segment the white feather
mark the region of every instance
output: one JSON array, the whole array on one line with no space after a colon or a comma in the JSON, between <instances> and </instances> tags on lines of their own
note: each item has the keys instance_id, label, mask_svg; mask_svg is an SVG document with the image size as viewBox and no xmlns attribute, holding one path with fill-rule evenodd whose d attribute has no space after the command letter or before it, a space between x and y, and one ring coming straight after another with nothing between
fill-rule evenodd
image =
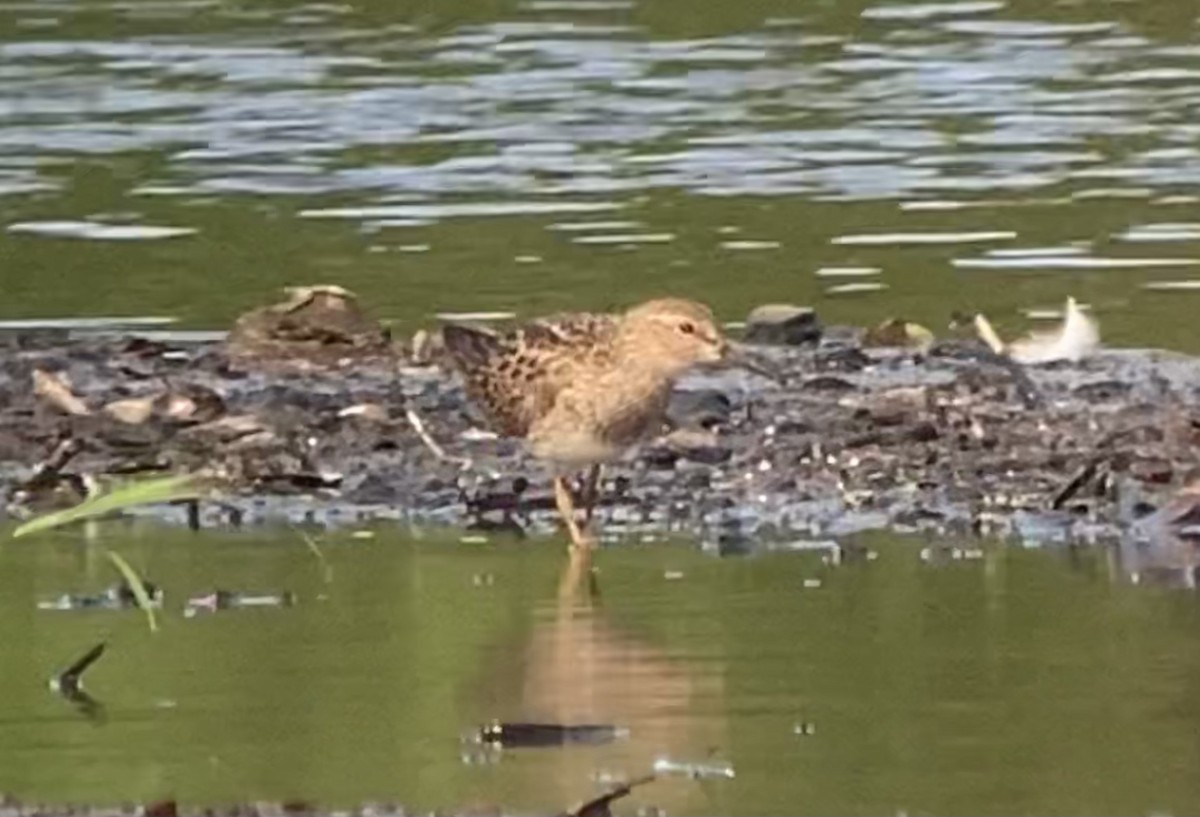
<instances>
[{"instance_id":1,"label":"white feather","mask_svg":"<svg viewBox=\"0 0 1200 817\"><path fill-rule=\"evenodd\" d=\"M1034 333L1010 344L1004 344L996 334L989 321L982 315L977 315L975 322L980 337L997 353L1005 354L1018 363L1032 365L1061 361L1078 362L1094 353L1099 348L1100 340L1098 323L1082 311L1073 297L1068 297L1062 323L1055 331Z\"/></svg>"}]
</instances>

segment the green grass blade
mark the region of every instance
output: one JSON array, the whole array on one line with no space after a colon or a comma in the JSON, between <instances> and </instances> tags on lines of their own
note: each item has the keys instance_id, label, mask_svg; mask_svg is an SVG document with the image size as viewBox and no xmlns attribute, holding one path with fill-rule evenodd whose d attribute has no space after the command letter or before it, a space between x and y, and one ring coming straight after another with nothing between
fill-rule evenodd
<instances>
[{"instance_id":1,"label":"green grass blade","mask_svg":"<svg viewBox=\"0 0 1200 817\"><path fill-rule=\"evenodd\" d=\"M89 498L75 506L43 515L30 520L19 526L12 534L15 538L55 528L79 521L96 518L126 508L143 505L165 503L185 499L199 498L204 492L200 480L193 475L175 475L169 477L125 483L111 490Z\"/></svg>"},{"instance_id":2,"label":"green grass blade","mask_svg":"<svg viewBox=\"0 0 1200 817\"><path fill-rule=\"evenodd\" d=\"M132 591L139 607L143 610L147 617L149 626L151 632L157 632L158 626L152 600L141 578L133 568L117 552L109 550L106 554L122 575Z\"/></svg>"}]
</instances>

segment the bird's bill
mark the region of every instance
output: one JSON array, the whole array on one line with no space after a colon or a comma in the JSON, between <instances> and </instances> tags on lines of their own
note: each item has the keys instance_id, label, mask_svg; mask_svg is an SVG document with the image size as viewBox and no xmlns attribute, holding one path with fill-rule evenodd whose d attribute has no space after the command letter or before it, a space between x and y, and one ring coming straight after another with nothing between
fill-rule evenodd
<instances>
[{"instance_id":1,"label":"bird's bill","mask_svg":"<svg viewBox=\"0 0 1200 817\"><path fill-rule=\"evenodd\" d=\"M721 360L721 366L727 368L741 368L779 383L784 382L784 375L781 367L774 362L751 352L744 345L728 342Z\"/></svg>"}]
</instances>

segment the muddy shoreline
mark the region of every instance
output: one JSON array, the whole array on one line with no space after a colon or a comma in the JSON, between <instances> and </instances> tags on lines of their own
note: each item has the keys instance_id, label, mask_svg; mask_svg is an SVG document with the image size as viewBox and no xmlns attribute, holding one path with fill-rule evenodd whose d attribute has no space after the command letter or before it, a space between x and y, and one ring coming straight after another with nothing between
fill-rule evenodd
<instances>
[{"instance_id":1,"label":"muddy shoreline","mask_svg":"<svg viewBox=\"0 0 1200 817\"><path fill-rule=\"evenodd\" d=\"M602 541L690 535L723 552L832 538L867 529L1010 537L1036 541L1088 541L1116 538L1145 523L1145 517L1198 475L1200 359L1162 351L1106 350L1080 363L1021 367L996 356L976 340L946 340L924 350L863 346L863 331L842 327L802 346L754 346L785 370L785 386L743 373L693 374L680 383L664 434L605 475L601 521ZM221 502L153 509L157 517L203 527L290 522L333 526L377 521L464 527L480 533L548 533L556 527L545 471L513 440L489 438L455 378L429 359L428 350L379 338L347 343L309 332L298 340L308 350L298 357L240 340L237 328L230 339L162 333L16 333L0 338L0 482L10 518L73 502L93 480L172 471L203 471L219 475L225 488ZM80 405L65 408L42 388L32 389L36 371L64 384ZM438 456L412 426L413 413L445 456Z\"/></svg>"}]
</instances>

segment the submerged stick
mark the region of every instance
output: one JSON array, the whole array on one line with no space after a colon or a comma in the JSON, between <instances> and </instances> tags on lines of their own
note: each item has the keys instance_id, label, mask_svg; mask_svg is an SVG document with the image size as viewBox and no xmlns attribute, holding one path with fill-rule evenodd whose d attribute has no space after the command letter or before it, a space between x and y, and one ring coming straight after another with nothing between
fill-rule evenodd
<instances>
[{"instance_id":1,"label":"submerged stick","mask_svg":"<svg viewBox=\"0 0 1200 817\"><path fill-rule=\"evenodd\" d=\"M99 642L62 672L50 679L49 688L74 705L87 717L95 721L101 721L104 716L104 706L87 692L83 687L82 676L85 671L100 658L106 648L106 642Z\"/></svg>"},{"instance_id":2,"label":"submerged stick","mask_svg":"<svg viewBox=\"0 0 1200 817\"><path fill-rule=\"evenodd\" d=\"M100 642L94 646L90 650L51 680L51 687L56 690L66 695L79 690L82 685L82 674L101 657L106 648L106 642Z\"/></svg>"},{"instance_id":3,"label":"submerged stick","mask_svg":"<svg viewBox=\"0 0 1200 817\"><path fill-rule=\"evenodd\" d=\"M634 788L657 779L655 774L649 774L619 785L604 794L583 803L566 812L565 817L611 817L611 803L624 797L631 793Z\"/></svg>"}]
</instances>

